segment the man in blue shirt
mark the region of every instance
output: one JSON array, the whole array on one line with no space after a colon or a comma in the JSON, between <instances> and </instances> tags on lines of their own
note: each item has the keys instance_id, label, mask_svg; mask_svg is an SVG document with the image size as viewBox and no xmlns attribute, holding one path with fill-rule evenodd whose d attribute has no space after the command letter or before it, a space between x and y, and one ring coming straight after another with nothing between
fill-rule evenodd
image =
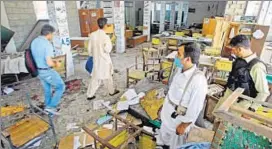
<instances>
[{"instance_id":1,"label":"man in blue shirt","mask_svg":"<svg viewBox=\"0 0 272 149\"><path fill-rule=\"evenodd\" d=\"M64 91L65 91L65 85L59 74L51 67L58 67L59 63L54 62L52 59L54 55L53 50L53 46L50 41L52 41L53 37L53 34L55 30L52 26L48 25L44 25L42 28L41 32L41 36L38 37L33 40L31 44L31 51L38 70L38 77L41 81L41 83L44 89L44 95L45 101L44 101L46 108L45 106L45 111L55 115L59 115L59 114L56 109L60 101ZM53 87L55 91L53 95L52 94L52 89Z\"/></svg>"}]
</instances>

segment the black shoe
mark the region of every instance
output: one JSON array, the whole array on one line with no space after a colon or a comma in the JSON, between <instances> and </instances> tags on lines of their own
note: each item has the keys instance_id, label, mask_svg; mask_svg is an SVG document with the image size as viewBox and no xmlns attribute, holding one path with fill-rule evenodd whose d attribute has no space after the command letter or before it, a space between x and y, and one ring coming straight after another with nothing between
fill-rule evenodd
<instances>
[{"instance_id":1,"label":"black shoe","mask_svg":"<svg viewBox=\"0 0 272 149\"><path fill-rule=\"evenodd\" d=\"M95 96L91 97L88 97L87 100L92 100L96 98Z\"/></svg>"},{"instance_id":2,"label":"black shoe","mask_svg":"<svg viewBox=\"0 0 272 149\"><path fill-rule=\"evenodd\" d=\"M108 94L111 96L113 96L121 92L119 90L115 90L113 94Z\"/></svg>"}]
</instances>

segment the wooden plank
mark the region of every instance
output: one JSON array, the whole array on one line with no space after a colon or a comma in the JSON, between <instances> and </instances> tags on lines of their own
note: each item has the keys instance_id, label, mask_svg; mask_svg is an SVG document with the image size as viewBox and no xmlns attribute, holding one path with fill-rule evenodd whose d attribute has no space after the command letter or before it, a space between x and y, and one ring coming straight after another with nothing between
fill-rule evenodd
<instances>
[{"instance_id":1,"label":"wooden plank","mask_svg":"<svg viewBox=\"0 0 272 149\"><path fill-rule=\"evenodd\" d=\"M139 135L143 130L143 128L140 129L136 131L136 132L129 136L127 140L126 139L125 143L122 144L117 147L119 149L123 149L127 146L131 139L132 139Z\"/></svg>"},{"instance_id":2,"label":"wooden plank","mask_svg":"<svg viewBox=\"0 0 272 149\"><path fill-rule=\"evenodd\" d=\"M227 112L223 110L216 110L215 113L218 117L225 121L229 122L233 124L244 128L259 135L262 135L270 139L272 139L272 128L270 128L268 127L255 122L253 122L250 120L245 119L234 115L234 114Z\"/></svg>"},{"instance_id":3,"label":"wooden plank","mask_svg":"<svg viewBox=\"0 0 272 149\"><path fill-rule=\"evenodd\" d=\"M248 110L243 109L237 106L232 105L230 108L230 110L232 110L239 113L244 114L251 117L252 118L256 119L267 124L272 125L272 119L269 119L269 118L262 115L257 114Z\"/></svg>"},{"instance_id":4,"label":"wooden plank","mask_svg":"<svg viewBox=\"0 0 272 149\"><path fill-rule=\"evenodd\" d=\"M241 93L240 97L247 100L255 103L260 104L269 108L272 108L272 104L270 103L257 100L254 98L247 96L246 96L242 94Z\"/></svg>"},{"instance_id":5,"label":"wooden plank","mask_svg":"<svg viewBox=\"0 0 272 149\"><path fill-rule=\"evenodd\" d=\"M240 88L238 88L224 101L226 102L223 102L217 110L220 111L228 111L229 107L236 101L237 101L238 97L243 93L244 89Z\"/></svg>"},{"instance_id":6,"label":"wooden plank","mask_svg":"<svg viewBox=\"0 0 272 149\"><path fill-rule=\"evenodd\" d=\"M7 131L9 135L10 133L11 140L14 146L19 147L23 145L33 139L47 131L49 129L49 125L45 122L39 118L35 116L30 116L32 117L28 118L22 120L11 126L4 131Z\"/></svg>"},{"instance_id":7,"label":"wooden plank","mask_svg":"<svg viewBox=\"0 0 272 149\"><path fill-rule=\"evenodd\" d=\"M98 136L92 131L87 127L85 125L82 129L90 135L96 140L100 142L104 145L111 149L118 149L112 145L108 142Z\"/></svg>"},{"instance_id":8,"label":"wooden plank","mask_svg":"<svg viewBox=\"0 0 272 149\"><path fill-rule=\"evenodd\" d=\"M105 139L105 141L109 141L115 137L119 134L124 130L128 128L128 125L125 125L125 126L116 131Z\"/></svg>"},{"instance_id":9,"label":"wooden plank","mask_svg":"<svg viewBox=\"0 0 272 149\"><path fill-rule=\"evenodd\" d=\"M66 136L60 139L60 140L59 144L58 149L74 149L74 135L70 135Z\"/></svg>"}]
</instances>

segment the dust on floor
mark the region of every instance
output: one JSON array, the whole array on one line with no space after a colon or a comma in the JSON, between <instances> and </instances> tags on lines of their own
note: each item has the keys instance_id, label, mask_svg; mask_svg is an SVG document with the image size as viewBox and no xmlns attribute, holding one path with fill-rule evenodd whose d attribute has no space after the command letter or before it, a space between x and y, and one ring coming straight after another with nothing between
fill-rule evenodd
<instances>
[{"instance_id":1,"label":"dust on floor","mask_svg":"<svg viewBox=\"0 0 272 149\"><path fill-rule=\"evenodd\" d=\"M79 64L77 60L75 60L75 75L72 76L66 79L69 80L76 79L82 79L83 85L81 91L71 94L64 95L60 104L60 110L61 116L54 118L54 121L58 138L62 137L68 134L72 133L72 130L68 131L66 127L70 123L76 123L79 127L93 122L102 115L106 113L106 109L97 110L93 110L92 103L94 102L86 100L86 92L89 81L89 75L85 69L86 60L81 60ZM112 59L115 71L114 76L114 83L116 88L120 90L119 94L112 97L108 95L107 88L102 85L98 90L96 94L96 100L103 100L107 101L116 102L124 91L126 87L126 68L130 66L135 63L135 56L140 56L139 48L126 49L126 53L118 54L120 53L114 53L110 55ZM25 99L26 93L29 93L32 98L34 95L37 100L33 101L34 105L44 101L43 90L39 80L35 79L34 81L29 81L14 87L20 89L7 96L2 96L1 103L2 101L2 105L15 105L22 102L26 103ZM52 149L53 142L52 135L51 131L48 131L46 138L42 139L41 145L37 148L42 149Z\"/></svg>"}]
</instances>

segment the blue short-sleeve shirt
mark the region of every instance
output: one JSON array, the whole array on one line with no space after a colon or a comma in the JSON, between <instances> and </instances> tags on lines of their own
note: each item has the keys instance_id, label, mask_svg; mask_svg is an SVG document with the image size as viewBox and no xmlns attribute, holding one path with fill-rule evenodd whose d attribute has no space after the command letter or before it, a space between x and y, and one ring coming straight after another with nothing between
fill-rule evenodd
<instances>
[{"instance_id":1,"label":"blue short-sleeve shirt","mask_svg":"<svg viewBox=\"0 0 272 149\"><path fill-rule=\"evenodd\" d=\"M53 49L53 45L51 44L49 40L48 40L43 36L39 36L32 41L31 46L31 51L36 64L38 68L49 68L48 63L47 65L46 58L49 57L53 57L54 55Z\"/></svg>"}]
</instances>

